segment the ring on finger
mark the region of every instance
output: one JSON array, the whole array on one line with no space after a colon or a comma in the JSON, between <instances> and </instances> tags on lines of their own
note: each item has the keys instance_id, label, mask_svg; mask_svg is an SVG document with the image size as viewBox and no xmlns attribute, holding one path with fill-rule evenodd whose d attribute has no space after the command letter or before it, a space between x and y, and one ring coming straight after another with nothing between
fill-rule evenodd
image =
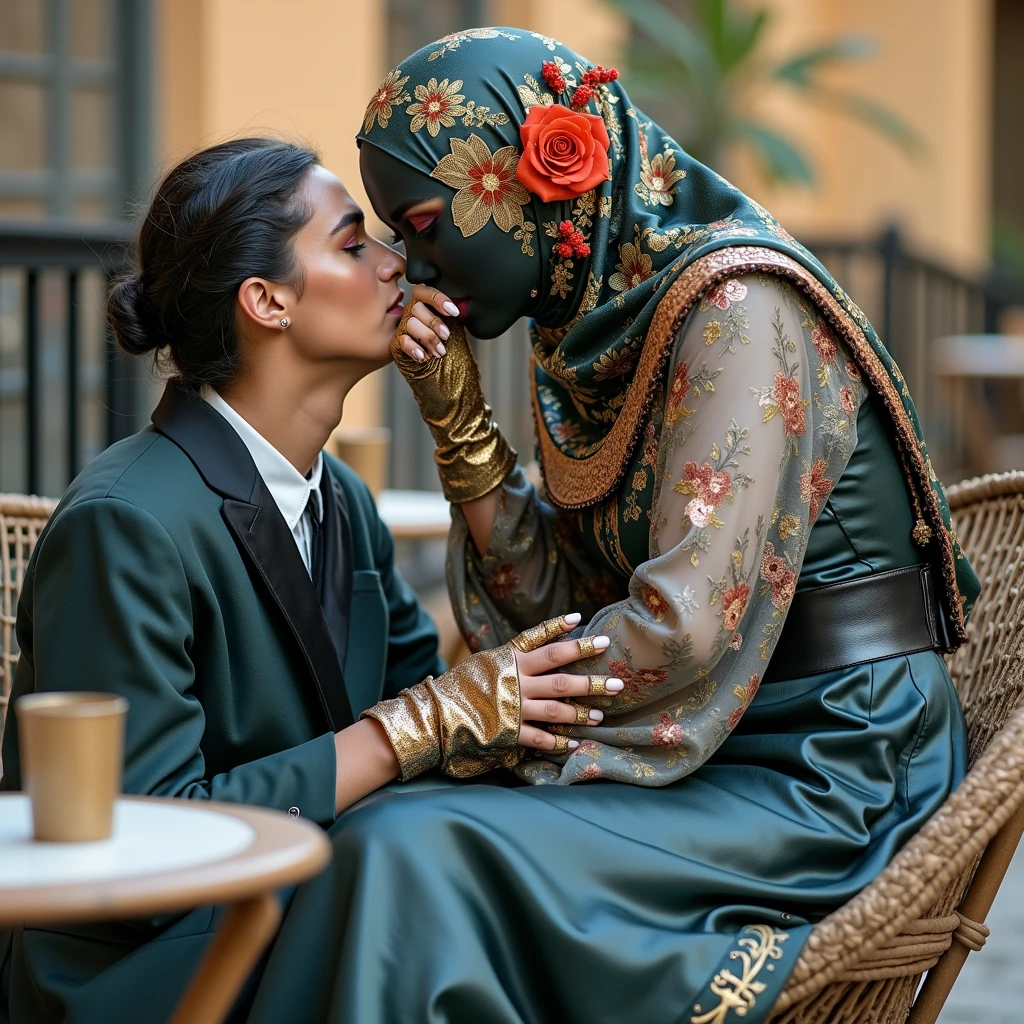
<instances>
[{"instance_id":1,"label":"ring on finger","mask_svg":"<svg viewBox=\"0 0 1024 1024\"><path fill-rule=\"evenodd\" d=\"M569 738L565 735L556 734L554 737L555 741L555 745L553 749L553 753L566 753L568 749Z\"/></svg>"},{"instance_id":2,"label":"ring on finger","mask_svg":"<svg viewBox=\"0 0 1024 1024\"><path fill-rule=\"evenodd\" d=\"M594 656L597 652L593 637L582 637L577 640L580 659L586 658Z\"/></svg>"},{"instance_id":3,"label":"ring on finger","mask_svg":"<svg viewBox=\"0 0 1024 1024\"><path fill-rule=\"evenodd\" d=\"M608 692L605 685L606 677L598 675L590 675L588 678L588 695L592 696L601 695L606 695Z\"/></svg>"},{"instance_id":4,"label":"ring on finger","mask_svg":"<svg viewBox=\"0 0 1024 1024\"><path fill-rule=\"evenodd\" d=\"M437 297L439 294L439 290L435 289L432 297L431 304L435 306L437 301Z\"/></svg>"},{"instance_id":5,"label":"ring on finger","mask_svg":"<svg viewBox=\"0 0 1024 1024\"><path fill-rule=\"evenodd\" d=\"M436 327L443 321L440 317L435 315L429 323L430 330L436 330Z\"/></svg>"},{"instance_id":6,"label":"ring on finger","mask_svg":"<svg viewBox=\"0 0 1024 1024\"><path fill-rule=\"evenodd\" d=\"M576 715L575 725L579 726L583 726L588 724L590 717L590 708L583 705L573 705L575 709Z\"/></svg>"}]
</instances>

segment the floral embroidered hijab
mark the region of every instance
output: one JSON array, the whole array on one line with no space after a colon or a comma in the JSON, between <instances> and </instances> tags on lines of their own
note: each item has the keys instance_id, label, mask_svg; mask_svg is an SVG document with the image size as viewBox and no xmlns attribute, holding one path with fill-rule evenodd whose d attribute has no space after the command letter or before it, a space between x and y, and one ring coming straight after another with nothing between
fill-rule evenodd
<instances>
[{"instance_id":1,"label":"floral embroidered hijab","mask_svg":"<svg viewBox=\"0 0 1024 1024\"><path fill-rule=\"evenodd\" d=\"M931 468L916 411L900 371L863 314L820 263L760 205L693 158L631 102L620 80L555 40L523 29L501 28L466 29L421 49L390 72L370 101L357 140L369 142L452 189L452 218L467 238L492 219L526 259L537 260L545 291L531 329L534 345L534 394L542 464L552 499L562 507L579 508L600 502L616 487L641 436L647 409L668 355L640 358L651 335L673 335L688 307L669 324L658 324L656 313L668 289L688 269L709 267L702 288L717 281L708 255L728 247L742 247L751 269L783 273L825 292L834 318L843 319L851 349L893 420L917 522L915 538L941 567L953 635L962 641L965 619L981 587L952 534L944 493Z\"/></svg>"}]
</instances>

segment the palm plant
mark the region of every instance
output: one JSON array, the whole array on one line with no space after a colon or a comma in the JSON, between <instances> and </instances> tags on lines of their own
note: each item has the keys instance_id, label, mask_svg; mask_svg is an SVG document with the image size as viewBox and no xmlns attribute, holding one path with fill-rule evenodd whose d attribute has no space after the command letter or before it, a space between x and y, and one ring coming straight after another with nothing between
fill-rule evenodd
<instances>
[{"instance_id":1,"label":"palm plant","mask_svg":"<svg viewBox=\"0 0 1024 1024\"><path fill-rule=\"evenodd\" d=\"M846 35L796 53L776 62L759 55L771 15L767 8L751 9L732 0L695 0L690 6L691 18L685 20L660 0L607 0L635 26L628 54L630 88L645 110L674 135L692 156L720 170L725 168L729 153L736 145L748 146L765 175L773 181L810 185L816 180L812 163L797 145L774 127L752 115L751 97L779 87L790 89L806 101L828 107L866 123L910 154L922 149L918 136L895 114L868 98L823 83L820 72L842 61L863 60L875 52L871 39L857 35Z\"/></svg>"}]
</instances>

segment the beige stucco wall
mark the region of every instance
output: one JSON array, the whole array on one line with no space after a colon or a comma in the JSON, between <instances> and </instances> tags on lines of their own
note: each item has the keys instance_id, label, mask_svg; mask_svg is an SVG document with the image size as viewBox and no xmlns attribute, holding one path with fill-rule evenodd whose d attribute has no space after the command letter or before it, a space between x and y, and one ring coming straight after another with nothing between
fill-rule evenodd
<instances>
[{"instance_id":1,"label":"beige stucco wall","mask_svg":"<svg viewBox=\"0 0 1024 1024\"><path fill-rule=\"evenodd\" d=\"M785 97L780 89L757 104L767 117L801 141L814 160L821 181L815 190L769 188L741 159L731 173L737 184L755 195L796 234L856 236L875 231L888 220L898 220L921 251L970 271L982 267L988 254L990 228L992 15L991 0L770 0L774 20L768 42L776 55L846 33L866 34L878 44L876 56L835 71L829 80L885 104L910 125L924 141L924 153L911 157L857 121Z\"/></svg>"},{"instance_id":2,"label":"beige stucco wall","mask_svg":"<svg viewBox=\"0 0 1024 1024\"><path fill-rule=\"evenodd\" d=\"M773 10L769 49L779 55L845 32L863 32L877 41L878 56L834 72L833 80L886 104L911 124L925 142L925 152L914 159L850 119L787 98L781 89L754 100L766 116L800 140L817 165L821 182L815 190L769 187L742 158L725 170L739 185L757 197L799 236L862 236L895 219L903 225L915 247L970 271L984 265L989 243L992 0L748 0ZM314 143L364 206L353 139L366 102L385 71L384 0L158 0L159 151L163 165L197 147L245 131L273 130ZM625 31L621 18L597 0L489 0L486 20L549 34L605 65L620 63ZM371 377L349 398L344 419L355 426L380 422L379 381Z\"/></svg>"},{"instance_id":3,"label":"beige stucco wall","mask_svg":"<svg viewBox=\"0 0 1024 1024\"><path fill-rule=\"evenodd\" d=\"M212 0L158 0L158 158L162 168L193 150L237 134L271 131L314 144L322 153L325 165L338 174L369 213L358 175L358 155L353 140L367 101L385 73L384 0ZM614 62L620 19L593 0L494 0L488 12L491 22L504 22L558 37L601 63ZM346 401L344 423L356 426L379 424L381 409L379 374L363 380Z\"/></svg>"},{"instance_id":4,"label":"beige stucco wall","mask_svg":"<svg viewBox=\"0 0 1024 1024\"><path fill-rule=\"evenodd\" d=\"M158 62L159 160L164 167L196 148L235 135L268 131L311 143L322 152L324 164L340 176L361 205L368 206L359 180L357 151L353 142L366 102L382 75L384 44L381 8L377 0L297 0L287 5L278 0L161 0L158 9ZM345 421L354 425L376 425L380 409L379 381L376 375L361 382L346 402Z\"/></svg>"}]
</instances>

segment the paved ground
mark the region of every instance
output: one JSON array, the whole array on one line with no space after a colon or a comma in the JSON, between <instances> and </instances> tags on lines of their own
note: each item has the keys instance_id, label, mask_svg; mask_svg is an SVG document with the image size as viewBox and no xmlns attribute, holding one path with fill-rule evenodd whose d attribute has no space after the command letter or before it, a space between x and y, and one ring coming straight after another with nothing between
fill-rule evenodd
<instances>
[{"instance_id":1,"label":"paved ground","mask_svg":"<svg viewBox=\"0 0 1024 1024\"><path fill-rule=\"evenodd\" d=\"M939 1019L939 1024L1022 1024L1024 1020L1024 845L1022 845L1008 871L987 921L992 933L982 951L970 955Z\"/></svg>"}]
</instances>

